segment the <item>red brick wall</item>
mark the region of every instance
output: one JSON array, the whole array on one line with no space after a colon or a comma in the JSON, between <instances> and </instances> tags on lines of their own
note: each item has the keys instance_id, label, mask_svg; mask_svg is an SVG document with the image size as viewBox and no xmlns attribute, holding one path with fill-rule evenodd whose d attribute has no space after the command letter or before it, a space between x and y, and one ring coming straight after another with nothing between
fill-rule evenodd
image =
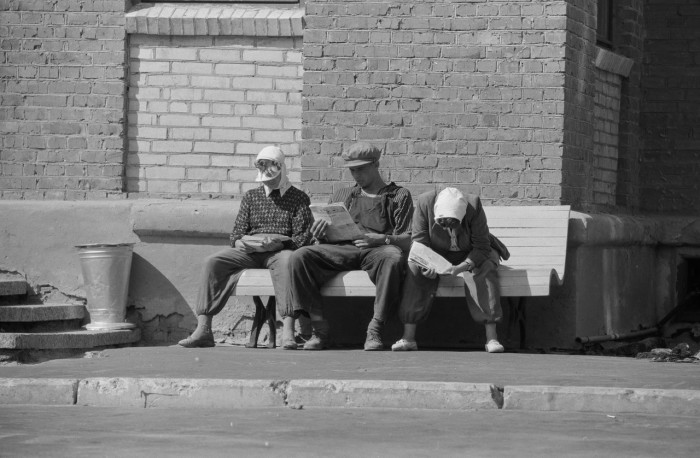
<instances>
[{"instance_id":1,"label":"red brick wall","mask_svg":"<svg viewBox=\"0 0 700 458\"><path fill-rule=\"evenodd\" d=\"M700 186L697 181L700 174L700 77L700 5L696 0L648 0L645 4L646 38L644 46L645 60L642 79L643 101L641 109L641 127L644 143L640 167L641 209L652 212L700 214Z\"/></svg>"},{"instance_id":2,"label":"red brick wall","mask_svg":"<svg viewBox=\"0 0 700 458\"><path fill-rule=\"evenodd\" d=\"M123 185L125 81L125 44L124 13L128 3L123 0L63 0L50 2L41 0L1 0L0 32L2 65L0 69L0 134L3 140L0 155L0 199L74 199L120 197Z\"/></svg>"},{"instance_id":3,"label":"red brick wall","mask_svg":"<svg viewBox=\"0 0 700 458\"><path fill-rule=\"evenodd\" d=\"M643 0L618 0L614 2L615 14L614 34L615 51L633 60L634 64L628 77L622 80L620 107L619 147L618 166L617 191L616 205L634 211L639 210L640 202L639 160L642 146L642 137L639 125L641 101L641 79L643 59L644 21L644 13Z\"/></svg>"},{"instance_id":4,"label":"red brick wall","mask_svg":"<svg viewBox=\"0 0 700 458\"><path fill-rule=\"evenodd\" d=\"M381 165L387 179L407 186L414 194L447 184L480 194L488 204L559 204L562 200L564 123L567 8L566 1L492 1L472 2L452 1L376 2L307 0L304 39L304 93L302 123L302 179L306 190L316 199L331 194L335 188L349 184L351 179L340 166L340 153L356 140L368 140L386 151ZM576 182L571 189L584 189Z\"/></svg>"}]
</instances>

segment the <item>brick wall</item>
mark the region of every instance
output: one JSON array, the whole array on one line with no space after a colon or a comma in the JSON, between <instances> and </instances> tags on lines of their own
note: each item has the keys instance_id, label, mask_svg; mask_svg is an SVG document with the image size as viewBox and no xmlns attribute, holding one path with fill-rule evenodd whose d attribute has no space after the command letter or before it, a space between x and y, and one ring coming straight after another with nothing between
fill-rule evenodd
<instances>
[{"instance_id":1,"label":"brick wall","mask_svg":"<svg viewBox=\"0 0 700 458\"><path fill-rule=\"evenodd\" d=\"M255 156L264 145L275 144L280 146L288 157L289 179L297 184L301 179L299 152L301 128L301 38L295 37L219 36L213 35L193 36L149 35L135 34L130 39L129 136L127 171L127 188L130 193L151 197L174 196L204 197L239 196L250 188L260 186L254 180L253 162Z\"/></svg>"},{"instance_id":2,"label":"brick wall","mask_svg":"<svg viewBox=\"0 0 700 458\"><path fill-rule=\"evenodd\" d=\"M74 199L120 197L123 186L123 175L125 79L124 13L128 3L123 0L60 0L56 1L28 0L0 0L0 63L0 133L2 140L0 155L0 199Z\"/></svg>"},{"instance_id":3,"label":"brick wall","mask_svg":"<svg viewBox=\"0 0 700 458\"><path fill-rule=\"evenodd\" d=\"M617 0L614 2L615 12L614 37L615 51L631 59L634 63L628 76L622 80L620 108L619 144L617 191L616 203L620 207L635 211L640 208L640 193L639 168L642 145L642 134L639 126L641 99L641 79L643 58L644 16L643 0Z\"/></svg>"},{"instance_id":4,"label":"brick wall","mask_svg":"<svg viewBox=\"0 0 700 458\"><path fill-rule=\"evenodd\" d=\"M564 115L564 146L562 170L562 199L577 209L590 210L593 206L593 160L592 156L593 146L594 122L593 116L596 72L593 63L595 59L596 7L596 0L570 1L567 6L566 37L566 77L564 85L565 102Z\"/></svg>"},{"instance_id":5,"label":"brick wall","mask_svg":"<svg viewBox=\"0 0 700 458\"><path fill-rule=\"evenodd\" d=\"M645 58L642 80L643 100L640 125L643 134L644 146L640 168L641 206L643 210L655 212L700 214L700 187L697 182L700 171L700 73L697 66L700 62L700 4L695 0L676 0L672 2L661 0L648 0L645 4L644 16L646 23Z\"/></svg>"},{"instance_id":6,"label":"brick wall","mask_svg":"<svg viewBox=\"0 0 700 458\"><path fill-rule=\"evenodd\" d=\"M621 92L621 76L602 70L598 70L596 76L594 117L595 121L594 130L593 161L592 165L593 175L593 203L600 208L614 207L616 203L616 192L618 173L619 115Z\"/></svg>"},{"instance_id":7,"label":"brick wall","mask_svg":"<svg viewBox=\"0 0 700 458\"><path fill-rule=\"evenodd\" d=\"M310 0L306 2L306 28L304 34L304 84L302 174L305 189L314 197L324 197L352 181L339 165L341 151L356 140L369 140L387 152L381 164L387 179L406 185L414 194L448 184L480 194L488 204L561 204L566 51L567 1L430 1L350 2Z\"/></svg>"}]
</instances>

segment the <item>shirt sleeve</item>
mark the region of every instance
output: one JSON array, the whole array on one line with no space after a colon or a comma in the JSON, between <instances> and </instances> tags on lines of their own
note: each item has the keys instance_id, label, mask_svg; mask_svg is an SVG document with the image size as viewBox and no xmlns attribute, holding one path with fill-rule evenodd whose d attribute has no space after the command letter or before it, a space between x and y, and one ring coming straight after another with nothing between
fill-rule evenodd
<instances>
[{"instance_id":1,"label":"shirt sleeve","mask_svg":"<svg viewBox=\"0 0 700 458\"><path fill-rule=\"evenodd\" d=\"M297 207L294 215L292 219L292 239L290 243L290 248L295 249L310 244L311 238L310 228L313 221L313 217L309 208L310 202L310 198L306 194L302 192L296 206Z\"/></svg>"},{"instance_id":2,"label":"shirt sleeve","mask_svg":"<svg viewBox=\"0 0 700 458\"><path fill-rule=\"evenodd\" d=\"M236 241L240 239L250 231L250 199L247 193L243 198L241 204L234 226L230 235L230 246L234 247Z\"/></svg>"},{"instance_id":3,"label":"shirt sleeve","mask_svg":"<svg viewBox=\"0 0 700 458\"><path fill-rule=\"evenodd\" d=\"M393 216L395 224L393 234L397 235L411 232L412 220L414 208L410 192L405 188L401 188L397 193L395 199Z\"/></svg>"},{"instance_id":4,"label":"shirt sleeve","mask_svg":"<svg viewBox=\"0 0 700 458\"><path fill-rule=\"evenodd\" d=\"M412 220L412 241L417 242L429 247L431 246L430 233L429 231L430 227L430 222L428 219L428 209L425 200L419 198Z\"/></svg>"},{"instance_id":5,"label":"shirt sleeve","mask_svg":"<svg viewBox=\"0 0 700 458\"><path fill-rule=\"evenodd\" d=\"M489 258L491 249L489 237L489 230L486 215L483 209L480 199L476 197L475 205L469 205L467 211L467 221L470 227L472 250L467 257L478 267Z\"/></svg>"}]
</instances>

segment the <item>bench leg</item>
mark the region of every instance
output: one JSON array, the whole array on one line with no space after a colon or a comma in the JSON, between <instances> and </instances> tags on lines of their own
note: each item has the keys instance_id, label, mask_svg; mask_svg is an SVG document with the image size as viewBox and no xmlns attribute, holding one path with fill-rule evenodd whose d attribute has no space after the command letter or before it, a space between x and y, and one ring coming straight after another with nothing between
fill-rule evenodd
<instances>
[{"instance_id":1,"label":"bench leg","mask_svg":"<svg viewBox=\"0 0 700 458\"><path fill-rule=\"evenodd\" d=\"M510 309L508 324L508 339L510 339L517 325L519 332L519 349L524 349L526 342L526 324L525 309L526 297L509 297L507 298Z\"/></svg>"},{"instance_id":2,"label":"bench leg","mask_svg":"<svg viewBox=\"0 0 700 458\"><path fill-rule=\"evenodd\" d=\"M263 305L262 301L259 296L252 296L256 307L250 335L248 343L245 344L246 348L257 348L257 343L261 329L267 321L269 328L269 340L267 346L269 348L276 348L276 300L274 296L271 296L268 300L266 305Z\"/></svg>"},{"instance_id":3,"label":"bench leg","mask_svg":"<svg viewBox=\"0 0 700 458\"><path fill-rule=\"evenodd\" d=\"M268 300L266 308L267 321L269 329L269 339L267 347L272 349L276 348L276 300L275 296L271 296Z\"/></svg>"}]
</instances>

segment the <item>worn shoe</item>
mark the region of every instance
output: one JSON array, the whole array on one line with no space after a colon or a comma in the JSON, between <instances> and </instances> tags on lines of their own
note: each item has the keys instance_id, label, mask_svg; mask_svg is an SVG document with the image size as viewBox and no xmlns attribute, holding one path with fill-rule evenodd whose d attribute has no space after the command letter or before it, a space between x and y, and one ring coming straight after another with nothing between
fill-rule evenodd
<instances>
[{"instance_id":1,"label":"worn shoe","mask_svg":"<svg viewBox=\"0 0 700 458\"><path fill-rule=\"evenodd\" d=\"M290 340L286 338L283 338L282 347L285 350L296 350L298 347L298 343L294 340Z\"/></svg>"},{"instance_id":2,"label":"worn shoe","mask_svg":"<svg viewBox=\"0 0 700 458\"><path fill-rule=\"evenodd\" d=\"M391 350L394 351L414 351L418 350L417 343L414 341L410 341L403 339L401 339L392 345Z\"/></svg>"},{"instance_id":3,"label":"worn shoe","mask_svg":"<svg viewBox=\"0 0 700 458\"><path fill-rule=\"evenodd\" d=\"M179 345L186 348L201 348L214 347L215 343L213 335L210 331L196 335L194 333L189 337L178 342Z\"/></svg>"},{"instance_id":4,"label":"worn shoe","mask_svg":"<svg viewBox=\"0 0 700 458\"><path fill-rule=\"evenodd\" d=\"M493 339L489 340L485 346L486 351L489 353L502 353L504 352L504 348L497 340Z\"/></svg>"},{"instance_id":5,"label":"worn shoe","mask_svg":"<svg viewBox=\"0 0 700 458\"><path fill-rule=\"evenodd\" d=\"M384 345L379 334L372 331L368 331L367 334L366 340L364 344L364 351L376 351L384 349Z\"/></svg>"},{"instance_id":6,"label":"worn shoe","mask_svg":"<svg viewBox=\"0 0 700 458\"><path fill-rule=\"evenodd\" d=\"M294 321L294 317L284 317L283 320L282 345L282 348L286 350L297 350L298 346L294 337L295 328Z\"/></svg>"},{"instance_id":7,"label":"worn shoe","mask_svg":"<svg viewBox=\"0 0 700 458\"><path fill-rule=\"evenodd\" d=\"M306 350L321 350L327 348L328 346L329 326L327 321L323 320L317 321L312 321L312 335L310 339L304 344L303 349Z\"/></svg>"}]
</instances>

